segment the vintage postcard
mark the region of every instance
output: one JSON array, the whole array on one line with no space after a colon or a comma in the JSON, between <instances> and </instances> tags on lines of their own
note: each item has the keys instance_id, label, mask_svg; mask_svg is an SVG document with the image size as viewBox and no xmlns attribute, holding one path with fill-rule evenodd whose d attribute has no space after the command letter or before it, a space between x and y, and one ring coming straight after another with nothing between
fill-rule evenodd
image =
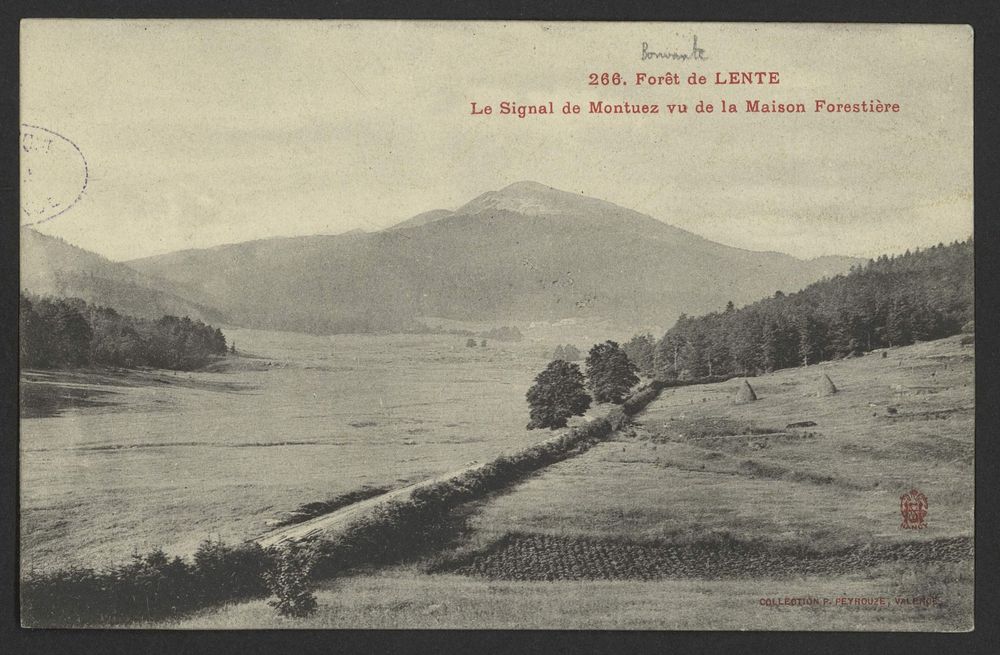
<instances>
[{"instance_id":1,"label":"vintage postcard","mask_svg":"<svg viewBox=\"0 0 1000 655\"><path fill-rule=\"evenodd\" d=\"M966 25L36 19L21 22L20 599L23 626L196 629L319 628L964 631L973 630L974 448L973 31Z\"/></svg>"}]
</instances>

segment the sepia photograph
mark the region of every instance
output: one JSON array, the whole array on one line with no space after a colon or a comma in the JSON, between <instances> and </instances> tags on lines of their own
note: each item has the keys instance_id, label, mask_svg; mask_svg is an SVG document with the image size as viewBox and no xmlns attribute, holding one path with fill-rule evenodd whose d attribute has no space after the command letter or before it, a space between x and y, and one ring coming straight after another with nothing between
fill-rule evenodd
<instances>
[{"instance_id":1,"label":"sepia photograph","mask_svg":"<svg viewBox=\"0 0 1000 655\"><path fill-rule=\"evenodd\" d=\"M429 629L966 632L974 630L975 366L973 171L973 30L969 25L340 20L26 19L20 23L19 598L22 627L166 630Z\"/></svg>"}]
</instances>

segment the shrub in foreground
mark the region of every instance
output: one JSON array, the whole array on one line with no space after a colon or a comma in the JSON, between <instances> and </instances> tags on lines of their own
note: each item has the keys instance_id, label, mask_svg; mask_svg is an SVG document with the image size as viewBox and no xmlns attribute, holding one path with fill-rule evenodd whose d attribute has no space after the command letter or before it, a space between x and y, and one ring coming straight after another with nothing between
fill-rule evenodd
<instances>
[{"instance_id":1,"label":"shrub in foreground","mask_svg":"<svg viewBox=\"0 0 1000 655\"><path fill-rule=\"evenodd\" d=\"M313 563L313 553L296 543L291 543L282 553L273 566L264 573L264 580L275 598L268 602L281 616L302 617L311 615L317 608L317 601L311 589L309 578Z\"/></svg>"},{"instance_id":2,"label":"shrub in foreground","mask_svg":"<svg viewBox=\"0 0 1000 655\"><path fill-rule=\"evenodd\" d=\"M272 564L275 552L250 543L232 547L220 542L202 542L191 564L180 557L168 558L162 550L156 549L144 555L134 554L130 562L102 570L78 567L49 572L29 572L21 583L22 616L26 624L36 627L110 625L167 618L222 602L264 597L269 594L262 575Z\"/></svg>"}]
</instances>

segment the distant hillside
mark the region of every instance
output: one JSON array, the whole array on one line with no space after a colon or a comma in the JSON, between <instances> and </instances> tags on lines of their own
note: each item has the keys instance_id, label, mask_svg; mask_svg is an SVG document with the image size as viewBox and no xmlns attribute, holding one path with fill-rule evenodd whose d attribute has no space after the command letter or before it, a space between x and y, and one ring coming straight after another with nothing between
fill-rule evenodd
<instances>
[{"instance_id":1,"label":"distant hillside","mask_svg":"<svg viewBox=\"0 0 1000 655\"><path fill-rule=\"evenodd\" d=\"M437 210L433 210L419 214L408 219L387 229L396 230L419 226L434 222L454 215L456 213L450 210L441 209Z\"/></svg>"},{"instance_id":2,"label":"distant hillside","mask_svg":"<svg viewBox=\"0 0 1000 655\"><path fill-rule=\"evenodd\" d=\"M113 308L123 313L145 318L159 318L164 315L189 316L194 319L220 322L224 317L199 290L185 289L174 283L138 272L124 264L113 262L101 256L69 244L58 238L42 234L29 228L21 228L21 289L36 295L80 298L91 304Z\"/></svg>"},{"instance_id":3,"label":"distant hillside","mask_svg":"<svg viewBox=\"0 0 1000 655\"><path fill-rule=\"evenodd\" d=\"M607 202L524 181L480 196L456 211L428 211L388 230L366 234L273 239L168 254L129 262L135 269L214 298L230 320L245 326L323 333L400 329L421 316L490 321L545 320L572 317L611 317L623 321L668 323L683 311L694 313L721 307L727 301L748 302L779 289L794 291L822 277L844 272L857 260L828 257L805 261L784 254L742 250L715 243L642 214Z\"/></svg>"}]
</instances>

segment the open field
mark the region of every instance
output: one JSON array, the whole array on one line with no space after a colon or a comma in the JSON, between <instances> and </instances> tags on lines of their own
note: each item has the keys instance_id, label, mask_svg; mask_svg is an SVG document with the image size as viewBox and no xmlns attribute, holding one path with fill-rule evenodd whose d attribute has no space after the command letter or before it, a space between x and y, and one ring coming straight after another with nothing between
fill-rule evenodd
<instances>
[{"instance_id":1,"label":"open field","mask_svg":"<svg viewBox=\"0 0 1000 655\"><path fill-rule=\"evenodd\" d=\"M385 570L369 570L321 584L318 614L306 619L281 619L263 601L225 607L157 627L559 628L893 630L967 630L972 627L973 349L953 338L802 369L788 370L750 380L760 400L746 405L733 405L736 381L666 390L638 419L635 429L549 468L516 487L465 507L458 545L436 556ZM899 496L914 486L930 498L926 530L900 529ZM816 397L813 383L826 372L840 389L835 396ZM807 605L775 605L788 599L811 599ZM790 428L786 425L808 421L816 425Z\"/></svg>"},{"instance_id":2,"label":"open field","mask_svg":"<svg viewBox=\"0 0 1000 655\"><path fill-rule=\"evenodd\" d=\"M467 504L455 513L450 547L389 568L358 570L320 584L318 613L306 619L281 618L263 601L230 605L158 624L154 627L417 628L561 628L899 630L966 630L971 628L973 511L974 351L957 337L750 379L760 400L739 406L733 403L737 381L664 390L630 428L576 457L554 464L513 487ZM185 401L184 423L229 425L222 407L205 406L214 397L252 437L218 427L213 441L69 443L52 457L146 456L145 467L133 477L104 465L89 473L103 484L132 482L131 530L98 532L82 524L47 533L35 523L37 559L87 552L92 566L105 551L112 559L131 543L185 553L209 533L236 540L263 532L274 513L368 485L396 487L526 446L551 435L524 431L523 389L547 358L547 344L498 344L495 349L464 349L464 338L446 336L342 337L330 354L282 335L245 333L255 352L282 354L263 366L244 360L240 372L185 375L166 392L144 384L125 391L129 404L72 409L24 424L50 425L70 417L156 416L151 406L166 414ZM926 530L900 529L899 495L915 487L930 498ZM187 464L175 473L190 484L169 496L149 478L151 468L181 457ZM254 480L247 470L263 446L280 467ZM302 379L329 385L340 379L344 398L311 396ZM817 398L815 384L824 372L838 385L838 394ZM98 521L121 520L118 513L85 498ZM375 371L383 375L368 386L344 384ZM807 606L774 605L788 598L812 598ZM25 447L25 456L40 457L53 450ZM232 457L249 450L255 453L233 467ZM296 440L282 422L307 433ZM189 468L203 476L195 488Z\"/></svg>"},{"instance_id":3,"label":"open field","mask_svg":"<svg viewBox=\"0 0 1000 655\"><path fill-rule=\"evenodd\" d=\"M454 335L349 335L326 337L232 329L225 334L242 351L256 354L219 367L227 372L54 373L25 372L21 390L31 398L21 423L22 563L26 569L78 564L92 567L128 558L132 550L161 546L170 554L190 554L200 541L210 536L234 543L267 531L269 521L306 503L320 501L366 486L398 487L524 447L550 435L526 432L527 408L523 395L554 346L529 340L513 343L490 341L486 348L465 348L465 337Z\"/></svg>"}]
</instances>

